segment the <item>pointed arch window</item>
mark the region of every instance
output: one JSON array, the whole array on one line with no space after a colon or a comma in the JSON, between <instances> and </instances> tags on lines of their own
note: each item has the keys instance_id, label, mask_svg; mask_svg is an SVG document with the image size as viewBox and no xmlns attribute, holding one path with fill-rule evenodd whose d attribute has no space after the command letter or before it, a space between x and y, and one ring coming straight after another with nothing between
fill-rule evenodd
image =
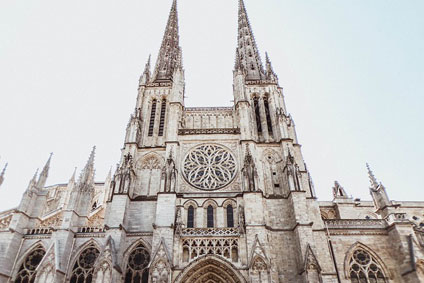
<instances>
[{"instance_id":1,"label":"pointed arch window","mask_svg":"<svg viewBox=\"0 0 424 283\"><path fill-rule=\"evenodd\" d=\"M268 131L269 135L273 136L273 130L272 123L271 119L269 106L268 97L264 97L264 101L265 111L267 123Z\"/></svg>"},{"instance_id":2,"label":"pointed arch window","mask_svg":"<svg viewBox=\"0 0 424 283\"><path fill-rule=\"evenodd\" d=\"M148 265L150 261L150 255L148 251L143 244L139 244L130 255L128 259L128 262L125 277L125 283L148 283L149 272Z\"/></svg>"},{"instance_id":3,"label":"pointed arch window","mask_svg":"<svg viewBox=\"0 0 424 283\"><path fill-rule=\"evenodd\" d=\"M40 246L35 249L27 256L23 262L20 267L16 278L15 283L32 283L35 281L36 273L36 269L40 263L45 254L45 250Z\"/></svg>"},{"instance_id":4,"label":"pointed arch window","mask_svg":"<svg viewBox=\"0 0 424 283\"><path fill-rule=\"evenodd\" d=\"M94 265L100 253L98 249L94 246L90 246L84 250L80 255L76 261L73 268L70 283L91 283L93 278Z\"/></svg>"},{"instance_id":5,"label":"pointed arch window","mask_svg":"<svg viewBox=\"0 0 424 283\"><path fill-rule=\"evenodd\" d=\"M228 205L226 209L227 221L227 227L231 227L230 228L234 227L234 210L232 205Z\"/></svg>"},{"instance_id":6,"label":"pointed arch window","mask_svg":"<svg viewBox=\"0 0 424 283\"><path fill-rule=\"evenodd\" d=\"M357 248L353 253L351 258L349 262L349 273L352 283L387 283L386 277L381 266L373 256L363 248Z\"/></svg>"},{"instance_id":7,"label":"pointed arch window","mask_svg":"<svg viewBox=\"0 0 424 283\"><path fill-rule=\"evenodd\" d=\"M207 227L209 228L213 228L214 226L214 209L212 205L209 205L207 208Z\"/></svg>"},{"instance_id":8,"label":"pointed arch window","mask_svg":"<svg viewBox=\"0 0 424 283\"><path fill-rule=\"evenodd\" d=\"M149 125L148 136L153 136L154 126L155 122L156 110L157 101L155 98L152 102L151 110L150 121Z\"/></svg>"},{"instance_id":9,"label":"pointed arch window","mask_svg":"<svg viewBox=\"0 0 424 283\"><path fill-rule=\"evenodd\" d=\"M187 228L194 228L194 208L191 204L188 209L187 220Z\"/></svg>"},{"instance_id":10,"label":"pointed arch window","mask_svg":"<svg viewBox=\"0 0 424 283\"><path fill-rule=\"evenodd\" d=\"M259 99L256 97L254 97L254 111L256 122L257 130L258 134L262 134L262 128L260 116L259 103Z\"/></svg>"},{"instance_id":11,"label":"pointed arch window","mask_svg":"<svg viewBox=\"0 0 424 283\"><path fill-rule=\"evenodd\" d=\"M163 136L164 130L165 119L166 111L166 99L163 99L161 105L160 121L159 126L159 131L158 135L161 136Z\"/></svg>"}]
</instances>

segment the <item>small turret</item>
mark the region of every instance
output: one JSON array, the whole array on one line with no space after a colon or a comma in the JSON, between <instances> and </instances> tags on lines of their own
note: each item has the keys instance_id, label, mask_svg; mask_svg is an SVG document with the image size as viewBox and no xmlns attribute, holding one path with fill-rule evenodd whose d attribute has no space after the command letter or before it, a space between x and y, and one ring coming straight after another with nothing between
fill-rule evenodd
<instances>
[{"instance_id":1,"label":"small turret","mask_svg":"<svg viewBox=\"0 0 424 283\"><path fill-rule=\"evenodd\" d=\"M373 173L368 163L366 164L371 185L370 188L370 192L377 210L381 210L389 206L391 206L391 202L389 198L385 188L381 182L379 183Z\"/></svg>"},{"instance_id":2,"label":"small turret","mask_svg":"<svg viewBox=\"0 0 424 283\"><path fill-rule=\"evenodd\" d=\"M151 66L151 56L150 54L147 62L148 63L146 63L144 71L140 78L139 82L139 86L145 85L150 81L151 75L151 70L150 72Z\"/></svg>"},{"instance_id":3,"label":"small turret","mask_svg":"<svg viewBox=\"0 0 424 283\"><path fill-rule=\"evenodd\" d=\"M3 184L4 180L5 172L7 168L8 164L9 163L6 163L1 173L0 174L0 186Z\"/></svg>"},{"instance_id":4,"label":"small turret","mask_svg":"<svg viewBox=\"0 0 424 283\"><path fill-rule=\"evenodd\" d=\"M50 153L50 155L41 173L40 174L36 187L39 189L45 188L44 187L45 185L47 180L50 167L51 160L53 153Z\"/></svg>"},{"instance_id":5,"label":"small turret","mask_svg":"<svg viewBox=\"0 0 424 283\"><path fill-rule=\"evenodd\" d=\"M278 82L278 78L273 69L271 61L267 52L266 53L266 79L269 80L270 80L276 83Z\"/></svg>"}]
</instances>

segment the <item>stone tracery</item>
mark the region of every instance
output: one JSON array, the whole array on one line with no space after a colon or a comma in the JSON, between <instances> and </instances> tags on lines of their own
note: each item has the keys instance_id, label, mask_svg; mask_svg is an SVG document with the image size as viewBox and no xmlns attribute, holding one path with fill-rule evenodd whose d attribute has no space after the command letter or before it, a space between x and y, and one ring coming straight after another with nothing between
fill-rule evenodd
<instances>
[{"instance_id":1,"label":"stone tracery","mask_svg":"<svg viewBox=\"0 0 424 283\"><path fill-rule=\"evenodd\" d=\"M236 167L237 167L234 156L226 149L223 146L209 144L199 146L190 151L186 157L183 164L183 172L186 179L190 184L197 188L207 190L214 190L222 188L229 184L234 178L236 174Z\"/></svg>"}]
</instances>

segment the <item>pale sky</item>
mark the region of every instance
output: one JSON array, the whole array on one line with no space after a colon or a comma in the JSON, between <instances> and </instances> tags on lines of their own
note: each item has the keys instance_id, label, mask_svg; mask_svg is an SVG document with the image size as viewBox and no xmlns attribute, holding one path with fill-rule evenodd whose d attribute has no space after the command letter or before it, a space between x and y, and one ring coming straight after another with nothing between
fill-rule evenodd
<instances>
[{"instance_id":1,"label":"pale sky","mask_svg":"<svg viewBox=\"0 0 424 283\"><path fill-rule=\"evenodd\" d=\"M268 51L283 88L288 110L294 118L300 143L320 200L332 200L331 188L335 179L355 198L370 199L365 163L370 162L376 176L386 187L392 200L424 200L423 186L420 177L423 171L424 73L424 0L372 0L245 0L251 23L261 55ZM0 210L16 207L36 169L44 166L50 152L54 152L48 185L68 182L75 167L80 171L86 162L92 146L97 144L96 167L96 181L103 181L110 168L118 162L128 120L135 106L138 80L149 54L156 60L172 0L137 0L115 1L106 0L76 1L43 0L39 1L18 1L6 0L0 2L0 167L9 162L5 182L0 188ZM179 0L180 37L186 74L186 106L230 106L232 98L232 75L237 34L237 0Z\"/></svg>"}]
</instances>

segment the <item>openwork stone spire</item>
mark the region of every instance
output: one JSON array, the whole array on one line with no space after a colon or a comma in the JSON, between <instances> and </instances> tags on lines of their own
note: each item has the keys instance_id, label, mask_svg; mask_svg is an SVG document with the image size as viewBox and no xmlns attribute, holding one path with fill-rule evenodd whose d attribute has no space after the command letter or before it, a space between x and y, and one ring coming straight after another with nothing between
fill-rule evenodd
<instances>
[{"instance_id":1,"label":"openwork stone spire","mask_svg":"<svg viewBox=\"0 0 424 283\"><path fill-rule=\"evenodd\" d=\"M265 76L263 67L258 50L252 30L250 24L247 14L245 6L243 0L239 0L238 32L238 46L236 52L235 69L236 71L240 70L244 72L246 76L246 80L260 80L265 79Z\"/></svg>"},{"instance_id":2,"label":"openwork stone spire","mask_svg":"<svg viewBox=\"0 0 424 283\"><path fill-rule=\"evenodd\" d=\"M80 175L78 183L79 189L82 191L89 190L93 187L94 183L94 174L95 172L94 167L94 163L95 153L96 147L94 146L91 153L86 165L85 166Z\"/></svg>"},{"instance_id":3,"label":"openwork stone spire","mask_svg":"<svg viewBox=\"0 0 424 283\"><path fill-rule=\"evenodd\" d=\"M170 13L168 21L163 39L156 64L153 80L156 81L167 81L172 80L173 76L174 70L182 67L182 62L181 49L179 45L179 34L178 21L177 6L177 2L178 1L174 0Z\"/></svg>"},{"instance_id":4,"label":"openwork stone spire","mask_svg":"<svg viewBox=\"0 0 424 283\"><path fill-rule=\"evenodd\" d=\"M50 167L51 160L53 153L50 153L50 155L43 169L40 174L37 184L37 188L41 189L42 188L45 186L47 180Z\"/></svg>"},{"instance_id":5,"label":"openwork stone spire","mask_svg":"<svg viewBox=\"0 0 424 283\"><path fill-rule=\"evenodd\" d=\"M368 163L366 164L367 168L369 177L372 188L372 189L377 190L378 190L379 184L370 167Z\"/></svg>"}]
</instances>

